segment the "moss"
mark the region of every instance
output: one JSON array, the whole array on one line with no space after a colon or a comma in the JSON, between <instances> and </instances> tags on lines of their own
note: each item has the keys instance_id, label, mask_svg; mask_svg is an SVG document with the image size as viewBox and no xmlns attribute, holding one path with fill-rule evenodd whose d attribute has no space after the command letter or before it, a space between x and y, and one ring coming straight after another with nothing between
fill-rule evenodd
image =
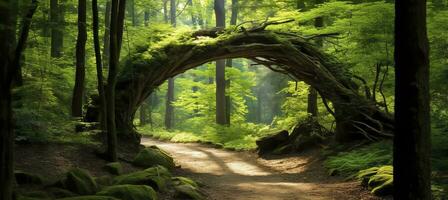
<instances>
[{"instance_id":1,"label":"moss","mask_svg":"<svg viewBox=\"0 0 448 200\"><path fill-rule=\"evenodd\" d=\"M159 165L161 165L169 169L173 169L175 166L173 158L167 153L164 151L155 146L151 146L140 151L136 157L134 158L133 163L135 166L144 167L151 167Z\"/></svg>"},{"instance_id":2,"label":"moss","mask_svg":"<svg viewBox=\"0 0 448 200\"><path fill-rule=\"evenodd\" d=\"M362 181L363 186L367 186L371 190L373 194L378 195L387 195L392 194L393 190L393 168L390 164L385 166L378 167L374 167L364 170L362 170L359 172L357 177Z\"/></svg>"},{"instance_id":3,"label":"moss","mask_svg":"<svg viewBox=\"0 0 448 200\"><path fill-rule=\"evenodd\" d=\"M98 187L95 181L91 175L86 171L78 168L76 168L71 170L66 174L66 178L63 182L64 187L69 190L78 194L85 195L95 194L98 188Z\"/></svg>"},{"instance_id":4,"label":"moss","mask_svg":"<svg viewBox=\"0 0 448 200\"><path fill-rule=\"evenodd\" d=\"M123 165L122 167L121 163L117 162L112 162L114 163L109 163L105 165L104 169L110 173L114 175L121 175L123 172Z\"/></svg>"},{"instance_id":5,"label":"moss","mask_svg":"<svg viewBox=\"0 0 448 200\"><path fill-rule=\"evenodd\" d=\"M113 185L113 178L109 176L103 176L95 178L95 182L101 187L102 186L109 186Z\"/></svg>"},{"instance_id":6,"label":"moss","mask_svg":"<svg viewBox=\"0 0 448 200\"><path fill-rule=\"evenodd\" d=\"M199 184L195 182L195 181L189 178L183 177L173 177L172 180L174 185L190 185L196 188L200 187L199 186Z\"/></svg>"},{"instance_id":7,"label":"moss","mask_svg":"<svg viewBox=\"0 0 448 200\"><path fill-rule=\"evenodd\" d=\"M161 191L166 191L167 187L167 185L170 181L171 177L171 175L168 170L165 167L161 166L157 166L155 167L149 168L145 170L132 173L116 177L115 176L114 183L114 184L119 185L125 184L140 185L146 185L150 186L155 189Z\"/></svg>"},{"instance_id":8,"label":"moss","mask_svg":"<svg viewBox=\"0 0 448 200\"><path fill-rule=\"evenodd\" d=\"M43 191L35 190L30 191L21 192L16 196L19 196L18 200L19 199L51 199L47 192Z\"/></svg>"},{"instance_id":9,"label":"moss","mask_svg":"<svg viewBox=\"0 0 448 200\"><path fill-rule=\"evenodd\" d=\"M76 194L68 190L67 190L60 188L56 188L55 187L46 189L49 193L51 193L53 197L58 198L63 198L72 197L76 196Z\"/></svg>"},{"instance_id":10,"label":"moss","mask_svg":"<svg viewBox=\"0 0 448 200\"><path fill-rule=\"evenodd\" d=\"M191 185L187 184L183 184L174 187L176 191L175 195L176 197L177 198L182 199L201 200L206 198L199 192L199 190Z\"/></svg>"},{"instance_id":11,"label":"moss","mask_svg":"<svg viewBox=\"0 0 448 200\"><path fill-rule=\"evenodd\" d=\"M93 195L89 196L83 196L73 197L58 199L59 200L120 200L118 199L113 197L107 196L96 196Z\"/></svg>"},{"instance_id":12,"label":"moss","mask_svg":"<svg viewBox=\"0 0 448 200\"><path fill-rule=\"evenodd\" d=\"M155 191L151 187L143 185L118 185L114 186L111 186L106 188L96 195L112 196L119 199L124 200L155 200L157 199L157 195Z\"/></svg>"},{"instance_id":13,"label":"moss","mask_svg":"<svg viewBox=\"0 0 448 200\"><path fill-rule=\"evenodd\" d=\"M44 182L42 177L41 176L30 173L25 172L17 170L17 171L14 172L15 180L16 178L16 183L20 185L25 184L41 184Z\"/></svg>"}]
</instances>

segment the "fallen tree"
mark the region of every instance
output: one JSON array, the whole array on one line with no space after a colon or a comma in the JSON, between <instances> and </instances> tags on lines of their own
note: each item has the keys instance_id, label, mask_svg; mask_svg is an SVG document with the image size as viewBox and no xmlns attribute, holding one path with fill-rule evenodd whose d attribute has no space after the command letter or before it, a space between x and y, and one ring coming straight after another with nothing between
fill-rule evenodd
<instances>
[{"instance_id":1,"label":"fallen tree","mask_svg":"<svg viewBox=\"0 0 448 200\"><path fill-rule=\"evenodd\" d=\"M383 137L391 137L393 132L393 119L378 108L376 103L363 95L364 91L354 82L354 77L343 64L314 46L310 40L320 36L304 37L289 33L266 30L267 25L283 23L285 22L266 22L258 26L251 28L236 27L231 30L212 29L193 32L186 32L174 38L170 36L151 46L141 46L125 61L123 69L118 78L116 89L116 121L119 134L122 138L127 138L137 143L139 142L139 138L132 124L136 111L143 101L159 86L168 79L205 63L221 59L234 58L246 58L277 72L286 74L296 80L301 80L315 88L324 99L330 101L334 108L334 116L336 120L336 138L339 142L343 142L362 137L373 140Z\"/></svg>"}]
</instances>

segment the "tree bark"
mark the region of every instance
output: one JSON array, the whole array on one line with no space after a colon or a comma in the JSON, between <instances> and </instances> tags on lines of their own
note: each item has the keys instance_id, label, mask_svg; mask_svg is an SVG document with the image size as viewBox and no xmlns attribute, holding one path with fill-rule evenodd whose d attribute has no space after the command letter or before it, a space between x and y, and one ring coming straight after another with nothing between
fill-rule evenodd
<instances>
[{"instance_id":1,"label":"tree bark","mask_svg":"<svg viewBox=\"0 0 448 200\"><path fill-rule=\"evenodd\" d=\"M226 120L226 91L225 68L225 64L226 66L225 60L217 60L216 63L216 123L220 125L225 125L229 123ZM225 28L225 0L214 0L214 7L216 19L216 27L221 28Z\"/></svg>"},{"instance_id":2,"label":"tree bark","mask_svg":"<svg viewBox=\"0 0 448 200\"><path fill-rule=\"evenodd\" d=\"M395 4L395 76L395 123L396 131L394 139L394 199L405 199L410 200L431 199L431 176L430 153L431 149L430 130L429 61L429 47L427 35L426 20L426 0L397 0Z\"/></svg>"},{"instance_id":3,"label":"tree bark","mask_svg":"<svg viewBox=\"0 0 448 200\"><path fill-rule=\"evenodd\" d=\"M150 15L150 11L145 11L144 14L144 25L147 27L149 25Z\"/></svg>"},{"instance_id":4,"label":"tree bark","mask_svg":"<svg viewBox=\"0 0 448 200\"><path fill-rule=\"evenodd\" d=\"M111 11L111 4L110 0L109 0L106 2L105 19L105 29L103 38L104 42L103 55L104 57L103 62L103 66L104 68L108 68L109 64L110 46L110 29Z\"/></svg>"},{"instance_id":5,"label":"tree bark","mask_svg":"<svg viewBox=\"0 0 448 200\"><path fill-rule=\"evenodd\" d=\"M62 57L63 51L63 42L64 36L63 38L64 28L64 13L63 8L60 4L59 0L51 0L50 3L50 11L51 33L51 57L55 58L59 58Z\"/></svg>"},{"instance_id":6,"label":"tree bark","mask_svg":"<svg viewBox=\"0 0 448 200\"><path fill-rule=\"evenodd\" d=\"M169 15L168 10L168 0L163 0L163 6L164 22L167 23L168 23L169 20L167 19L169 18L168 15Z\"/></svg>"},{"instance_id":7,"label":"tree bark","mask_svg":"<svg viewBox=\"0 0 448 200\"><path fill-rule=\"evenodd\" d=\"M83 99L84 95L85 73L85 65L86 49L87 33L86 22L87 4L86 0L78 0L78 36L76 46L76 67L75 84L72 97L72 117L82 117Z\"/></svg>"},{"instance_id":8,"label":"tree bark","mask_svg":"<svg viewBox=\"0 0 448 200\"><path fill-rule=\"evenodd\" d=\"M318 107L317 102L318 94L316 90L314 88L310 87L309 86L308 102L307 109L307 113L313 117L317 117L318 113Z\"/></svg>"},{"instance_id":9,"label":"tree bark","mask_svg":"<svg viewBox=\"0 0 448 200\"><path fill-rule=\"evenodd\" d=\"M229 93L230 89L230 78L228 78L226 82L226 88L228 92L227 91L226 98L226 125L230 125L231 123L231 107L232 109L231 97ZM237 22L238 14L238 0L232 0L232 11L231 15L230 24L231 26L235 26ZM231 68L233 67L233 60L231 59L227 59L226 63L226 67Z\"/></svg>"},{"instance_id":10,"label":"tree bark","mask_svg":"<svg viewBox=\"0 0 448 200\"><path fill-rule=\"evenodd\" d=\"M111 18L110 31L110 54L109 69L107 89L107 97L106 101L107 105L107 133L108 137L107 156L110 161L117 161L117 136L115 118L115 90L120 53L121 43L123 30L124 16L126 1L124 0L112 0Z\"/></svg>"},{"instance_id":11,"label":"tree bark","mask_svg":"<svg viewBox=\"0 0 448 200\"><path fill-rule=\"evenodd\" d=\"M13 172L14 164L14 140L15 136L14 131L14 126L12 104L12 83L15 75L19 69L20 62L23 51L24 51L30 28L31 20L37 8L37 1L33 0L31 6L23 20L19 38L16 45L14 45L15 32L13 28L14 26L14 13L17 14L17 8L12 5L11 0L0 0L0 29L0 36L3 40L0 44L0 164L0 200L9 200L13 199L12 195L14 178Z\"/></svg>"},{"instance_id":12,"label":"tree bark","mask_svg":"<svg viewBox=\"0 0 448 200\"><path fill-rule=\"evenodd\" d=\"M107 123L106 119L107 115L106 106L106 97L104 89L103 70L101 54L101 50L99 38L99 26L98 7L97 0L92 0L92 11L93 15L92 18L93 22L92 24L93 34L93 38L95 54L96 61L97 81L97 88L99 93L100 105L99 104L100 112L100 122L102 130L105 131L107 130ZM107 3L110 4L110 2Z\"/></svg>"},{"instance_id":13,"label":"tree bark","mask_svg":"<svg viewBox=\"0 0 448 200\"><path fill-rule=\"evenodd\" d=\"M165 121L165 128L169 130L173 128L174 126L174 119L173 121L174 115L174 106L173 108L174 96L175 82L173 77L170 77L168 81L168 86L166 100ZM176 1L174 0L170 0L170 22L173 27L176 27L177 19L176 14L177 16Z\"/></svg>"}]
</instances>

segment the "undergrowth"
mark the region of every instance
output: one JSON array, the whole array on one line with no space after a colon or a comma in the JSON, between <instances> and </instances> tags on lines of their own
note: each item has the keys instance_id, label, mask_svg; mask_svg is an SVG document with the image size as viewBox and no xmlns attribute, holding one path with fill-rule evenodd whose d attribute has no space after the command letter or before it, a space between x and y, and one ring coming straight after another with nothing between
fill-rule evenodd
<instances>
[{"instance_id":1,"label":"undergrowth","mask_svg":"<svg viewBox=\"0 0 448 200\"><path fill-rule=\"evenodd\" d=\"M152 130L150 126L146 126L138 128L138 132L144 135L149 136L163 140L167 140L172 142L185 143L190 143L194 142L203 143L209 143L217 145L227 149L236 150L252 150L256 149L256 145L255 141L259 138L269 134L268 128L258 125L248 124L243 125L227 127L217 126L209 126L205 127L200 131L191 132L175 130L170 131L158 128Z\"/></svg>"}]
</instances>

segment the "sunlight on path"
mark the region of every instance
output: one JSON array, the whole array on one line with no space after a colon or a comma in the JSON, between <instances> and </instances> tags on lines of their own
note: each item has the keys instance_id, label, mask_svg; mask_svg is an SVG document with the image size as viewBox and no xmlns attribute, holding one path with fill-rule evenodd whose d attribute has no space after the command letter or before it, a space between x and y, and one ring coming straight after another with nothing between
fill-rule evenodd
<instances>
[{"instance_id":1,"label":"sunlight on path","mask_svg":"<svg viewBox=\"0 0 448 200\"><path fill-rule=\"evenodd\" d=\"M181 165L182 169L189 171L192 177L207 185L204 189L211 199L217 200L301 200L354 199L364 199L359 197L351 197L344 193L346 189L355 186L348 183L325 183L309 180L317 177L312 177L300 176L303 170L302 168L296 173L281 173L257 162L256 158L250 157L245 153L228 151L209 147L199 144L186 144L162 142L147 138L142 138L142 144L146 146L156 145L168 152L173 156L177 164Z\"/></svg>"}]
</instances>

